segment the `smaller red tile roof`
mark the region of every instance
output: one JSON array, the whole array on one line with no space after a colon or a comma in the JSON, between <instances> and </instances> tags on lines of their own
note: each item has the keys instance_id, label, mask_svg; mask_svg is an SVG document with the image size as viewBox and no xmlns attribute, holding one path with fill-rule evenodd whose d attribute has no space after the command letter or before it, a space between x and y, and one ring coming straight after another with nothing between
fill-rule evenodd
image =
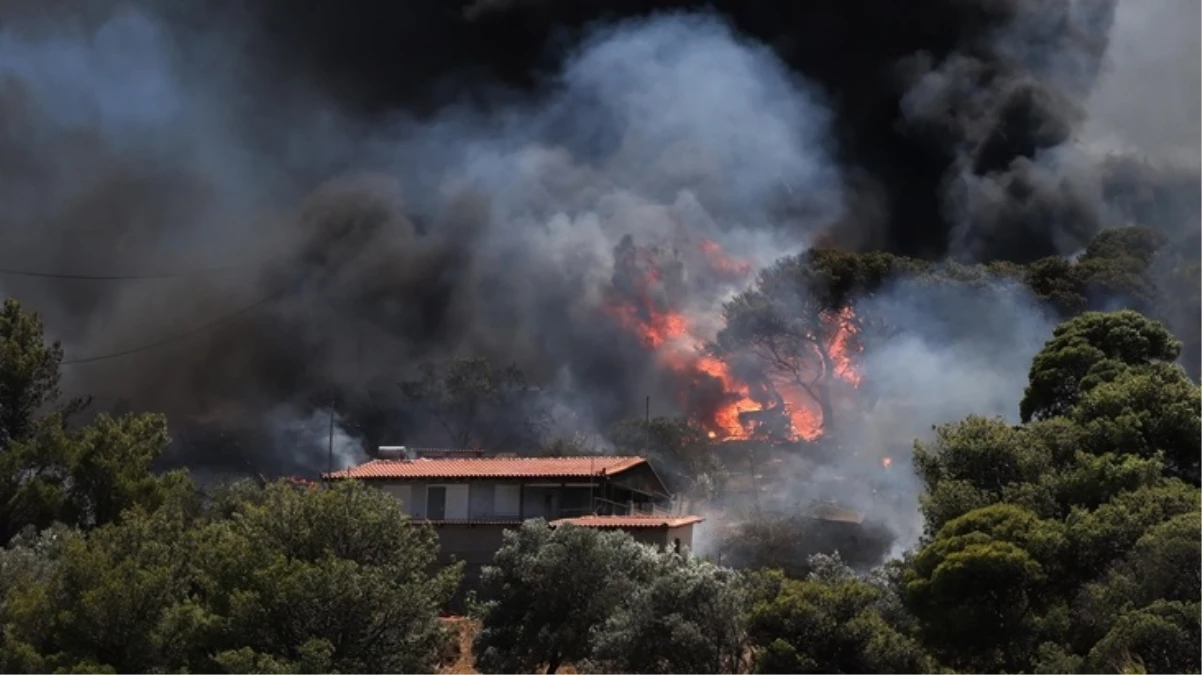
<instances>
[{"instance_id":1,"label":"smaller red tile roof","mask_svg":"<svg viewBox=\"0 0 1202 675\"><path fill-rule=\"evenodd\" d=\"M697 516L661 516L639 515L622 516L608 515L588 515L579 517L559 519L551 522L551 526L570 524L583 527L604 528L673 528L702 522L704 518Z\"/></svg>"},{"instance_id":2,"label":"smaller red tile roof","mask_svg":"<svg viewBox=\"0 0 1202 675\"><path fill-rule=\"evenodd\" d=\"M418 518L411 521L423 524L427 524L437 527L450 525L459 526L520 526L523 521L515 518L507 519L488 518L470 519L454 519L430 520Z\"/></svg>"},{"instance_id":3,"label":"smaller red tile roof","mask_svg":"<svg viewBox=\"0 0 1202 675\"><path fill-rule=\"evenodd\" d=\"M319 487L319 483L314 481L295 476L291 476L284 479L287 483L295 487L310 489L315 489Z\"/></svg>"},{"instance_id":4,"label":"smaller red tile roof","mask_svg":"<svg viewBox=\"0 0 1202 675\"><path fill-rule=\"evenodd\" d=\"M420 458L412 460L394 459L376 459L355 467L322 476L327 478L382 479L409 479L510 478L550 478L595 477L617 474L646 463L645 458L629 456L579 456L575 457L546 457Z\"/></svg>"}]
</instances>

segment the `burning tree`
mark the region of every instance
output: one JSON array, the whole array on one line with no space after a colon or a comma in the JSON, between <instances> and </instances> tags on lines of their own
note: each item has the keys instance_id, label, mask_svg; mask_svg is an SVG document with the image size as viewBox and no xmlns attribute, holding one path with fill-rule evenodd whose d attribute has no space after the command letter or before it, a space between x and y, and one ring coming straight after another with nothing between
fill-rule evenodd
<instances>
[{"instance_id":1,"label":"burning tree","mask_svg":"<svg viewBox=\"0 0 1202 675\"><path fill-rule=\"evenodd\" d=\"M831 250L787 259L761 274L754 286L732 299L721 313L711 300L745 285L751 273L751 264L728 255L715 241L703 240L674 247L640 247L627 235L615 249L614 277L606 308L622 327L634 334L664 368L686 384L681 403L714 440L759 438L782 440L814 440L834 423L835 402L841 391L857 387L860 379L852 361L861 347L858 338L862 324L849 307L853 291L895 269L893 257L877 260Z\"/></svg>"},{"instance_id":2,"label":"burning tree","mask_svg":"<svg viewBox=\"0 0 1202 675\"><path fill-rule=\"evenodd\" d=\"M703 352L706 340L715 334L709 328L717 317L699 299L710 298L750 275L750 264L729 257L713 240L683 241L680 246L640 246L627 234L614 249L614 274L604 308L620 327L637 338L641 345L652 353L663 372L680 385L678 404L689 413L709 438L739 437L743 433L738 421L737 402L747 398L748 386L730 372L728 364Z\"/></svg>"},{"instance_id":3,"label":"burning tree","mask_svg":"<svg viewBox=\"0 0 1202 675\"><path fill-rule=\"evenodd\" d=\"M858 386L861 378L855 367L856 356L863 346L860 340L861 324L850 304L850 287L845 291L835 284L813 257L802 256L785 259L760 274L754 287L733 298L724 307L725 327L708 346L708 353L715 358L728 361L741 355L750 355L762 366L764 377L756 403L764 410L780 411L788 417L793 438L811 440L822 434L831 432L835 425L835 401L848 390Z\"/></svg>"}]
</instances>

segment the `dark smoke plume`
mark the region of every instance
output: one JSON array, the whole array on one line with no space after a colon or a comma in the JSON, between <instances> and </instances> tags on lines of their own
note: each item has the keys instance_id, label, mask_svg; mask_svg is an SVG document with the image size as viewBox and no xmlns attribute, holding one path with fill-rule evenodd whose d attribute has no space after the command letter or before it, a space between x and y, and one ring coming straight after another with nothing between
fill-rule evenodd
<instances>
[{"instance_id":1,"label":"dark smoke plume","mask_svg":"<svg viewBox=\"0 0 1202 675\"><path fill-rule=\"evenodd\" d=\"M1091 98L1104 74L1116 3L1099 0L925 0L921 2L721 0L711 3L612 0L335 2L266 0L0 2L0 267L88 275L178 275L167 278L95 281L0 276L0 289L42 313L71 360L119 352L197 330L186 338L126 356L68 365L68 386L97 395L99 406L160 410L172 415L180 461L281 472L325 467L325 408L339 401L339 445L350 458L368 416L387 410L384 441L422 443L420 422L405 416L397 385L427 359L474 354L517 364L590 429L636 413L648 392L669 407L677 382L658 371L643 347L603 310L621 238L689 252L706 238L757 267L821 241L937 259L1020 260L1077 252L1099 228L1139 221L1189 233L1197 229L1197 164L1091 142ZM694 267L686 270L685 303L701 312L719 307L726 282Z\"/></svg>"},{"instance_id":2,"label":"dark smoke plume","mask_svg":"<svg viewBox=\"0 0 1202 675\"><path fill-rule=\"evenodd\" d=\"M770 46L792 70L822 88L835 115L836 156L848 170L857 198L836 235L853 243L913 255L1027 260L1080 247L1093 232L1125 214L1107 212L1090 189L1133 183L1122 167L1096 166L1094 175L1067 180L1063 164L1073 158L1044 156L1073 139L1086 117L1085 106L1102 69L1117 3L1104 0L935 0L898 4L862 0L784 3L761 0L720 2L589 0L582 2L477 0L470 2L365 3L361 13L333 15L326 3L266 4L258 9L266 22L287 27L267 38L282 60L301 64L306 73L368 114L390 114L398 105L435 110L451 96L497 103L488 84L525 92L543 90L563 55L600 22L679 9L716 8L741 34ZM565 121L570 140L602 141Z\"/></svg>"}]
</instances>

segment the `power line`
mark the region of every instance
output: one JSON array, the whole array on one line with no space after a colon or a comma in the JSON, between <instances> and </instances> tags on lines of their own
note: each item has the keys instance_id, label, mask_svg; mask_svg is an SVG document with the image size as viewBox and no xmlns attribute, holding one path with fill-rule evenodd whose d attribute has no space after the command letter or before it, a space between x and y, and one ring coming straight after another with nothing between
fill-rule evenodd
<instances>
[{"instance_id":1,"label":"power line","mask_svg":"<svg viewBox=\"0 0 1202 675\"><path fill-rule=\"evenodd\" d=\"M244 268L248 266L247 264L240 264L180 271L142 274L116 275L91 275L34 271L0 267L0 275L16 276L65 280L122 281L146 280L174 278L210 274Z\"/></svg>"},{"instance_id":2,"label":"power line","mask_svg":"<svg viewBox=\"0 0 1202 675\"><path fill-rule=\"evenodd\" d=\"M95 356L62 361L60 365L67 366L88 363L117 358L157 348L195 335L213 328L249 313L279 296L278 292L236 311L220 317L212 321L184 332L165 338L155 342L116 352Z\"/></svg>"}]
</instances>

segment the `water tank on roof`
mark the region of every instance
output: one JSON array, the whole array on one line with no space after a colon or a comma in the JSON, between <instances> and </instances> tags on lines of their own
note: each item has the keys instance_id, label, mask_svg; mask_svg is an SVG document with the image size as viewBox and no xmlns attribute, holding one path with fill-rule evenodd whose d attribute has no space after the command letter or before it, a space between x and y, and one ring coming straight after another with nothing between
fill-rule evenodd
<instances>
[{"instance_id":1,"label":"water tank on roof","mask_svg":"<svg viewBox=\"0 0 1202 675\"><path fill-rule=\"evenodd\" d=\"M415 459L415 454L412 450L405 446L378 446L378 454L381 459L402 460L411 460Z\"/></svg>"}]
</instances>

